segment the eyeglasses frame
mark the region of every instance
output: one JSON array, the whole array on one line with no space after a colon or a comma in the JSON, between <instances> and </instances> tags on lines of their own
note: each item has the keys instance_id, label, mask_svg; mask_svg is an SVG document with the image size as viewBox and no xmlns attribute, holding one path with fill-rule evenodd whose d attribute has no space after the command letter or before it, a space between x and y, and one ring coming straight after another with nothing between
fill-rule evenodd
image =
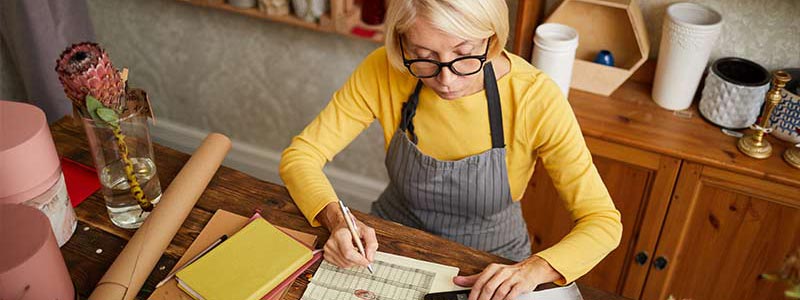
<instances>
[{"instance_id":1,"label":"eyeglasses frame","mask_svg":"<svg viewBox=\"0 0 800 300\"><path fill-rule=\"evenodd\" d=\"M448 62L441 62L436 60L426 59L406 59L402 39L399 35L398 37L403 63L412 75L418 78L430 78L438 76L440 74L443 67L447 67L453 74L460 76L467 76L475 74L482 70L487 59L488 52L490 45L491 37L488 38L486 48L484 54L480 55L474 55L458 57ZM479 59L482 65L476 71L468 73L461 73L454 69L453 64L459 61L468 59ZM438 68L434 74L427 76L417 76L411 68L411 64L416 62L426 62L435 64Z\"/></svg>"}]
</instances>

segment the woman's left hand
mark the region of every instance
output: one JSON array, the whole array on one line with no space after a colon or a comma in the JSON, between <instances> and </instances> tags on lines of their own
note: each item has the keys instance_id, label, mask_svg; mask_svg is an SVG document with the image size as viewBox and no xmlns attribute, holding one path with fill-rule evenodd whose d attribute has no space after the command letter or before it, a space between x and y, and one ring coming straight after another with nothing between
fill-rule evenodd
<instances>
[{"instance_id":1,"label":"woman's left hand","mask_svg":"<svg viewBox=\"0 0 800 300\"><path fill-rule=\"evenodd\" d=\"M525 292L533 291L539 284L556 281L562 277L550 264L540 257L536 256L531 257L514 265L490 264L480 273L468 276L457 276L452 280L456 285L467 287L471 286L472 290L469 296L469 300L513 300L521 294Z\"/></svg>"}]
</instances>

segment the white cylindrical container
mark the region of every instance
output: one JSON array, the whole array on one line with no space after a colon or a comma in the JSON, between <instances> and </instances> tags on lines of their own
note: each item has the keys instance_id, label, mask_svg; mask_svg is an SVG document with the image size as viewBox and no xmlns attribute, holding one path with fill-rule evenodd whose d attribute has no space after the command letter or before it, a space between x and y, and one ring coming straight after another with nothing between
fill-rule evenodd
<instances>
[{"instance_id":1,"label":"white cylindrical container","mask_svg":"<svg viewBox=\"0 0 800 300\"><path fill-rule=\"evenodd\" d=\"M707 65L711 51L721 31L722 17L719 13L705 6L692 3L676 3L669 6L664 21L652 94L654 101L661 107L671 110L682 110L690 107L702 75Z\"/></svg>"},{"instance_id":2,"label":"white cylindrical container","mask_svg":"<svg viewBox=\"0 0 800 300\"><path fill-rule=\"evenodd\" d=\"M578 44L578 32L573 28L562 24L554 23L548 23L540 25L536 29L534 39L534 47L532 55L531 62L534 66L550 76L560 88L565 98L568 96L572 75L573 65Z\"/></svg>"}]
</instances>

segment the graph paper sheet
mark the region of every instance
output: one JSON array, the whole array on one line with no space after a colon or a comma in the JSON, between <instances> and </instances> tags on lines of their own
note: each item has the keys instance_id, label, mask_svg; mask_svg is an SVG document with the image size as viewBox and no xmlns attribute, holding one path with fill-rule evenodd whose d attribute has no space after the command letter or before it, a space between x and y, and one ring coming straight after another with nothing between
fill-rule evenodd
<instances>
[{"instance_id":1,"label":"graph paper sheet","mask_svg":"<svg viewBox=\"0 0 800 300\"><path fill-rule=\"evenodd\" d=\"M344 269L338 268L324 260L311 280L301 300L350 300L354 299L375 300L410 300L423 299L427 293L462 289L452 283L452 279L458 272L457 268L422 261L386 253L378 252L373 265L375 273L371 274L365 267L355 267Z\"/></svg>"}]
</instances>

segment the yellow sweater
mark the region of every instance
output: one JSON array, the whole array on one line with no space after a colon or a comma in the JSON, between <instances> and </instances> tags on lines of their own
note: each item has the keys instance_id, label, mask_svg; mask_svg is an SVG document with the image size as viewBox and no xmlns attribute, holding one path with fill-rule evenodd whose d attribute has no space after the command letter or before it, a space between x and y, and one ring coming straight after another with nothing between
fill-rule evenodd
<instances>
[{"instance_id":1,"label":"yellow sweater","mask_svg":"<svg viewBox=\"0 0 800 300\"><path fill-rule=\"evenodd\" d=\"M504 52L511 62L510 72L497 80L501 102L507 155L506 159L512 197L516 202L521 199L534 169L537 158L541 160L576 224L571 232L559 243L536 254L551 264L566 279L564 283L573 281L586 273L619 244L622 228L620 217L594 165L571 107L552 80L518 56ZM315 217L327 204L339 200L322 170L324 165L374 121L380 122L384 133L386 149L399 124L402 105L413 91L417 79L390 66L384 48L378 48L366 58L316 118L297 136L283 153L280 165L280 174L295 202L312 225L320 226ZM484 90L455 100L444 100L427 87L423 87L414 122L419 150L440 160L456 160L491 149L490 127Z\"/></svg>"}]
</instances>

